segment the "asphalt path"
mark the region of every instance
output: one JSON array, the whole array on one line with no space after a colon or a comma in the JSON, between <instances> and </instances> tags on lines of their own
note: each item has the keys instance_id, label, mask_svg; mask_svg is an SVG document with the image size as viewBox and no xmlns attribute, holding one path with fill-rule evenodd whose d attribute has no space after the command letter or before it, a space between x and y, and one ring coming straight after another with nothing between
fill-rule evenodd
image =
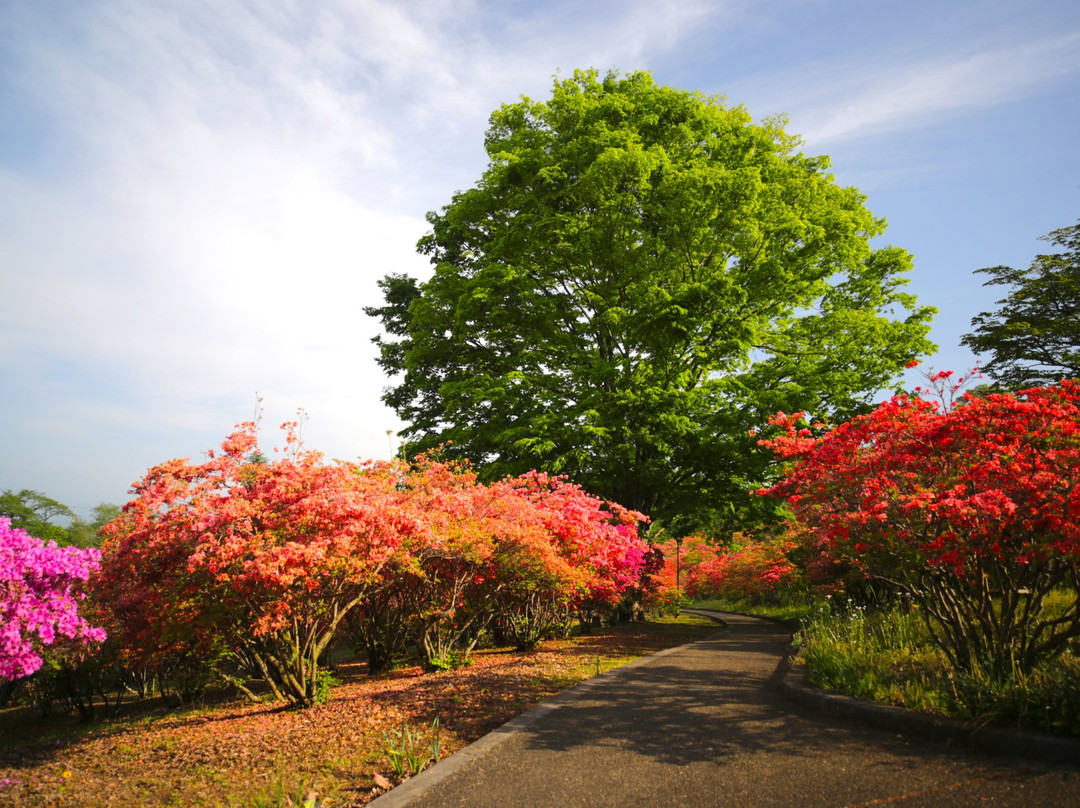
<instances>
[{"instance_id":1,"label":"asphalt path","mask_svg":"<svg viewBox=\"0 0 1080 808\"><path fill-rule=\"evenodd\" d=\"M781 698L775 686L784 669L791 634L775 623L724 613L727 628L708 639L662 653L594 679L477 742L373 802L373 808L422 808L536 806L689 806L935 806L1080 806L1080 765L1047 765L937 744L807 710Z\"/></svg>"}]
</instances>

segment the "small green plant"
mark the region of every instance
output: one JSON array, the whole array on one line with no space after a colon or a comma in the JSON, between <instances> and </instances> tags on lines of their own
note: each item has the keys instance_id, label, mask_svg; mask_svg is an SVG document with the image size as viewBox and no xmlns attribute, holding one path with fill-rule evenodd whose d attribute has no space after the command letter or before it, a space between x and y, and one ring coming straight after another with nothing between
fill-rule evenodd
<instances>
[{"instance_id":1,"label":"small green plant","mask_svg":"<svg viewBox=\"0 0 1080 808\"><path fill-rule=\"evenodd\" d=\"M427 662L428 666L432 671L439 672L443 672L469 666L473 663L470 658L458 651L454 650L443 656L437 657L433 657Z\"/></svg>"},{"instance_id":2,"label":"small green plant","mask_svg":"<svg viewBox=\"0 0 1080 808\"><path fill-rule=\"evenodd\" d=\"M430 746L432 754L432 763L438 763L440 759L441 748L440 727L439 717L436 717L433 721L432 727L433 733L433 737Z\"/></svg>"},{"instance_id":3,"label":"small green plant","mask_svg":"<svg viewBox=\"0 0 1080 808\"><path fill-rule=\"evenodd\" d=\"M302 779L291 787L287 786L283 774L279 771L274 781L257 793L246 805L250 808L321 808L325 804L324 797L319 794Z\"/></svg>"},{"instance_id":4,"label":"small green plant","mask_svg":"<svg viewBox=\"0 0 1080 808\"><path fill-rule=\"evenodd\" d=\"M1030 672L1017 671L1007 679L996 679L979 669L955 677L952 681L952 696L956 711L962 715L981 718L1005 726L1027 727L1051 733L1080 736L1080 657L1067 652L1052 663L1042 665Z\"/></svg>"},{"instance_id":5,"label":"small green plant","mask_svg":"<svg viewBox=\"0 0 1080 808\"><path fill-rule=\"evenodd\" d=\"M1044 663L1031 672L1015 670L1009 676L995 675L977 666L971 671L955 671L942 651L935 646L917 609L901 605L882 611L855 608L819 609L796 636L800 657L806 666L808 681L815 685L884 703L986 723L1026 728L1067 735L1080 735L1080 657L1070 648L1052 663Z\"/></svg>"},{"instance_id":6,"label":"small green plant","mask_svg":"<svg viewBox=\"0 0 1080 808\"><path fill-rule=\"evenodd\" d=\"M326 805L336 804L340 786L335 783L317 783L307 776L298 772L294 761L278 755L274 758L273 777L266 781L251 795L232 799L223 804L248 808L322 808Z\"/></svg>"},{"instance_id":7,"label":"small green plant","mask_svg":"<svg viewBox=\"0 0 1080 808\"><path fill-rule=\"evenodd\" d=\"M399 779L418 774L430 763L437 763L440 757L441 745L439 720L436 716L432 724L432 739L424 746L421 733L412 729L402 722L399 730L392 731L384 736L386 742L385 753L395 777Z\"/></svg>"},{"instance_id":8,"label":"small green plant","mask_svg":"<svg viewBox=\"0 0 1080 808\"><path fill-rule=\"evenodd\" d=\"M314 698L314 703L317 705L324 704L329 700L331 688L340 684L340 681L335 678L330 672L323 670L319 670L316 675Z\"/></svg>"}]
</instances>

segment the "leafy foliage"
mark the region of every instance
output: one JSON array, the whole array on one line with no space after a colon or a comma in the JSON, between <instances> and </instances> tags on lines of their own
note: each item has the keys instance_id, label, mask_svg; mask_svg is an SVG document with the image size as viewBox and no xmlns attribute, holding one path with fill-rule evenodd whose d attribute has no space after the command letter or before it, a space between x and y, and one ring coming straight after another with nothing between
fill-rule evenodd
<instances>
[{"instance_id":1,"label":"leafy foliage","mask_svg":"<svg viewBox=\"0 0 1080 808\"><path fill-rule=\"evenodd\" d=\"M75 514L70 508L38 491L29 489L23 489L17 492L6 490L0 493L0 516L9 518L11 527L24 530L31 535L45 541L54 541L58 544L66 544L68 536L64 527L54 524L52 520L59 518L72 518Z\"/></svg>"},{"instance_id":2,"label":"leafy foliage","mask_svg":"<svg viewBox=\"0 0 1080 808\"><path fill-rule=\"evenodd\" d=\"M92 515L89 520L85 520L76 515L72 519L67 531L67 543L81 547L99 546L103 539L100 529L120 515L120 506L110 503L100 503L92 509Z\"/></svg>"},{"instance_id":3,"label":"leafy foliage","mask_svg":"<svg viewBox=\"0 0 1080 808\"><path fill-rule=\"evenodd\" d=\"M750 518L770 505L745 493L766 477L771 459L746 434L782 406L849 414L865 406L870 394L890 383L905 362L934 348L925 338L933 311L901 291L911 256L895 246L872 250L868 242L884 230L855 189L836 186L824 157L807 157L776 120L754 125L743 108L723 106L718 99L656 85L647 73L607 76L581 71L555 83L550 101L508 104L493 112L485 143L490 164L478 182L428 218L432 229L419 245L436 269L426 284L398 274L380 281L387 305L365 310L382 321L380 365L397 380L383 397L409 425L402 433L414 452L445 444L448 455L472 459L486 481L541 468L563 474L603 498L664 519L677 532Z\"/></svg>"},{"instance_id":4,"label":"leafy foliage","mask_svg":"<svg viewBox=\"0 0 1080 808\"><path fill-rule=\"evenodd\" d=\"M785 478L765 493L784 498L803 524L815 531L833 555L847 561L868 576L883 580L918 604L935 639L955 667L999 677L1031 669L1041 660L1059 654L1071 637L1080 636L1080 383L1066 380L1059 385L976 398L966 393L952 409L908 394L895 397L868 414L816 435L799 417L780 414L773 420L785 433L762 443L793 463ZM1046 609L1047 599L1056 590L1068 593L1068 606ZM932 377L939 395L952 383L950 371Z\"/></svg>"},{"instance_id":5,"label":"leafy foliage","mask_svg":"<svg viewBox=\"0 0 1080 808\"><path fill-rule=\"evenodd\" d=\"M963 336L961 343L979 354L991 354L991 359L983 368L1004 389L1015 390L1030 386L1052 384L1062 379L1080 377L1080 228L1079 224L1048 233L1043 239L1066 249L1062 253L1039 255L1027 269L1018 270L1004 265L976 270L991 276L985 285L1001 285L1013 287L1006 298L996 302L1000 308L995 312L982 312L972 320L973 332Z\"/></svg>"},{"instance_id":6,"label":"leafy foliage","mask_svg":"<svg viewBox=\"0 0 1080 808\"><path fill-rule=\"evenodd\" d=\"M91 547L99 545L101 540L100 529L119 514L119 507L109 503L101 503L94 507L90 521L83 520L69 507L36 490L24 489L17 492L6 490L0 493L0 516L9 517L13 527L23 529L35 537L48 541L54 541L59 545L73 545L79 547ZM54 523L58 519L71 521L67 527Z\"/></svg>"}]
</instances>

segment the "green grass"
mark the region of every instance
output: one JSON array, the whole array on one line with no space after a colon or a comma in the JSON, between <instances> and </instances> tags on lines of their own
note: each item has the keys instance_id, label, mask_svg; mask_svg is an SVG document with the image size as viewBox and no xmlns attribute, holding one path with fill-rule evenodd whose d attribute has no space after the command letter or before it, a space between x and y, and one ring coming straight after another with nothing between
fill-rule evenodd
<instances>
[{"instance_id":1,"label":"green grass","mask_svg":"<svg viewBox=\"0 0 1080 808\"><path fill-rule=\"evenodd\" d=\"M943 653L933 645L918 612L897 608L877 613L856 608L843 615L823 609L806 619L795 641L810 684L882 703L986 723L1080 736L1080 655L1075 647L1058 658L1030 672L1017 674L1007 680L995 680L979 672L965 673L952 670Z\"/></svg>"},{"instance_id":2,"label":"green grass","mask_svg":"<svg viewBox=\"0 0 1080 808\"><path fill-rule=\"evenodd\" d=\"M812 607L808 602L802 601L783 604L760 604L749 601L729 599L702 599L693 601L689 608L724 611L749 614L782 620L796 622L810 615L812 611Z\"/></svg>"}]
</instances>

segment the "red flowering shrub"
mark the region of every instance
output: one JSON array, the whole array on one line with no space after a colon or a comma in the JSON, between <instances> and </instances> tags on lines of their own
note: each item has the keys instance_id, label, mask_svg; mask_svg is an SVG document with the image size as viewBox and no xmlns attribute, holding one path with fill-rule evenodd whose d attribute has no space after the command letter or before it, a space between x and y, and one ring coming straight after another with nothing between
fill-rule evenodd
<instances>
[{"instance_id":1,"label":"red flowering shrub","mask_svg":"<svg viewBox=\"0 0 1080 808\"><path fill-rule=\"evenodd\" d=\"M784 497L799 519L825 543L830 554L903 591L919 605L938 643L958 669L983 668L1001 676L1059 653L1070 638L1080 635L1080 383L1066 380L1059 385L976 398L966 394L953 409L908 395L897 396L868 414L817 435L796 416L777 415L773 421L785 434L762 442L793 463L783 480L764 493ZM1049 592L1063 589L1069 592L1069 606L1048 611L1044 606ZM943 373L932 378L940 394L951 374Z\"/></svg>"},{"instance_id":2,"label":"red flowering shrub","mask_svg":"<svg viewBox=\"0 0 1080 808\"><path fill-rule=\"evenodd\" d=\"M680 606L684 605L688 592L688 585L694 568L715 553L715 548L709 544L704 536L692 535L678 539L665 539L654 544L653 549L661 554L663 562L662 567L653 574L653 581L645 600L646 607L659 611L677 613Z\"/></svg>"},{"instance_id":3,"label":"red flowering shrub","mask_svg":"<svg viewBox=\"0 0 1080 808\"><path fill-rule=\"evenodd\" d=\"M398 505L397 475L389 465L323 464L320 453L301 451L291 423L285 425L290 452L274 462L257 461L256 424L246 423L222 444L222 451L199 465L176 459L153 468L135 488L136 498L124 506L121 516L106 526L98 600L111 608L121 626L124 645L132 659L151 665L164 656L210 659L228 654L257 673L279 697L307 706L315 700L319 657L336 634L339 623L381 579L380 571L417 529L416 521Z\"/></svg>"},{"instance_id":4,"label":"red flowering shrub","mask_svg":"<svg viewBox=\"0 0 1080 808\"><path fill-rule=\"evenodd\" d=\"M638 536L638 525L647 521L647 517L614 503L602 501L563 479L538 472L533 472L507 481L535 510L539 523L551 537L554 552L579 578L571 603L577 608L613 607L631 590L640 584L649 546Z\"/></svg>"},{"instance_id":5,"label":"red flowering shrub","mask_svg":"<svg viewBox=\"0 0 1080 808\"><path fill-rule=\"evenodd\" d=\"M791 540L749 540L736 547L719 551L692 569L687 586L689 594L695 598L721 598L759 603L778 599L782 589L794 583L799 576L799 568L788 557L797 545Z\"/></svg>"}]
</instances>

